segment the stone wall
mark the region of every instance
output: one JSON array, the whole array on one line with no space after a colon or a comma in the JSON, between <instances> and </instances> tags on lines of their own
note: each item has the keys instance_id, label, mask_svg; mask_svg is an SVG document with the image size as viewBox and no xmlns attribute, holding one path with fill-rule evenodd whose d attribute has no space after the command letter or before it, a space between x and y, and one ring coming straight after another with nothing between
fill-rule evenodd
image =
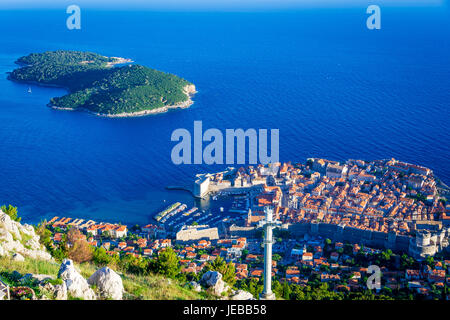
<instances>
[{"instance_id":1,"label":"stone wall","mask_svg":"<svg viewBox=\"0 0 450 320\"><path fill-rule=\"evenodd\" d=\"M394 233L386 233L360 229L342 225L319 223L299 223L289 225L288 229L292 236L298 238L302 237L306 234L319 235L325 238L329 238L335 241L339 241L343 242L347 241L351 243L361 243L370 247L382 249L388 248L394 251L407 252L409 247L409 239L412 237L397 235Z\"/></svg>"},{"instance_id":2,"label":"stone wall","mask_svg":"<svg viewBox=\"0 0 450 320\"><path fill-rule=\"evenodd\" d=\"M428 255L433 255L443 250L450 251L450 246L448 246L448 232L443 229L444 234L435 235L436 239L443 239L432 245L423 245L422 242L428 243L426 239L423 241L417 241L415 236L400 235L393 233L387 233L360 229L343 225L330 224L324 223L317 223L305 222L307 223L285 224L284 226L290 233L292 237L301 238L306 234L320 236L324 238L329 238L335 241L355 243L363 244L369 247L381 249L390 249L395 252L400 253L408 253L417 258L422 258ZM250 238L255 238L258 229L251 227L238 227L234 225L230 228L230 236L240 236Z\"/></svg>"},{"instance_id":3,"label":"stone wall","mask_svg":"<svg viewBox=\"0 0 450 320\"><path fill-rule=\"evenodd\" d=\"M306 234L317 235L337 241L355 243L361 243L369 247L384 249L390 249L393 251L403 253L409 253L418 258L422 258L429 255L433 255L443 250L449 250L448 241L448 232L443 230L437 234L433 234L432 239L438 239L438 241L434 241L432 245L421 245L421 241L416 241L415 236L400 235L393 233L387 233L360 229L342 225L322 223L300 223L288 225L288 229L293 237L300 238Z\"/></svg>"}]
</instances>

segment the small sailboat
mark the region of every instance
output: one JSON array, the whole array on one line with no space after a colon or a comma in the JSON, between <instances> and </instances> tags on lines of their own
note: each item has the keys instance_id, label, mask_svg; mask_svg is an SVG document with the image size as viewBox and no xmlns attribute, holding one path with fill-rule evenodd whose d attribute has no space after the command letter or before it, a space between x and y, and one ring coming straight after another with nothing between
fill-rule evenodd
<instances>
[{"instance_id":1,"label":"small sailboat","mask_svg":"<svg viewBox=\"0 0 450 320\"><path fill-rule=\"evenodd\" d=\"M28 88L28 93L32 93L31 87Z\"/></svg>"}]
</instances>

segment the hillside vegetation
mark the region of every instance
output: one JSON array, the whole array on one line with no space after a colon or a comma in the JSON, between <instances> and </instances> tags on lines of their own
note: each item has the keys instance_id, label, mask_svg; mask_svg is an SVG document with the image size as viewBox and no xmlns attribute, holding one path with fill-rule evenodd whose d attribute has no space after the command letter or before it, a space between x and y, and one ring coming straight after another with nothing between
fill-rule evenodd
<instances>
[{"instance_id":1,"label":"hillside vegetation","mask_svg":"<svg viewBox=\"0 0 450 320\"><path fill-rule=\"evenodd\" d=\"M110 298L119 300L123 299L136 300L146 299L169 300L180 300L216 299L224 295L207 289L212 285L205 284L204 290L199 284L190 282L180 270L180 260L171 247L160 250L151 260L140 256L107 252L104 248L91 246L78 228L69 228L60 241L53 241L54 234L45 221L36 226L21 223L16 206L0 206L0 280L9 285L12 299L34 299L54 300L79 299L88 300ZM234 276L234 269L227 273L221 263L218 268L224 271L224 280ZM0 291L0 300L5 297ZM95 277L96 273L103 275Z\"/></svg>"},{"instance_id":2,"label":"hillside vegetation","mask_svg":"<svg viewBox=\"0 0 450 320\"><path fill-rule=\"evenodd\" d=\"M135 300L135 299L152 300L187 300L205 299L205 293L198 293L194 291L175 280L171 279L170 280L161 275L156 274L146 275L136 275L122 272L121 276L125 290L124 299ZM43 274L51 276L57 279L60 263L29 258L25 258L25 261L15 261L8 257L4 256L0 258L0 277L8 284L12 286L18 285L18 281L14 280L12 272L16 271L23 275L28 273L35 274ZM86 279L93 274L97 268L93 263L83 263L81 264L75 264L82 274ZM44 292L40 292L38 287L32 287L39 299Z\"/></svg>"}]
</instances>

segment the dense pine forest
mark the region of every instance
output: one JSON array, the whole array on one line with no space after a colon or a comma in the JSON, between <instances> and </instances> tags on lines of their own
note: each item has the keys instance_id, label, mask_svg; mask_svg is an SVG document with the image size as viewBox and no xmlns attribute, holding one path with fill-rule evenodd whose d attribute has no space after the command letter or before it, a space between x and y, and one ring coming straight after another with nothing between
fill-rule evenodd
<instances>
[{"instance_id":1,"label":"dense pine forest","mask_svg":"<svg viewBox=\"0 0 450 320\"><path fill-rule=\"evenodd\" d=\"M132 113L180 104L187 101L189 97L184 88L191 83L174 75L155 70L144 66L130 64L118 67L112 66L121 62L120 58L106 57L95 53L74 51L52 51L54 52L35 53L19 58L16 62L20 67L9 74L9 79L20 82L35 83L63 87L70 91L66 96L52 98L50 102L51 107L73 109L85 109L100 114L111 115L125 113Z\"/></svg>"}]
</instances>

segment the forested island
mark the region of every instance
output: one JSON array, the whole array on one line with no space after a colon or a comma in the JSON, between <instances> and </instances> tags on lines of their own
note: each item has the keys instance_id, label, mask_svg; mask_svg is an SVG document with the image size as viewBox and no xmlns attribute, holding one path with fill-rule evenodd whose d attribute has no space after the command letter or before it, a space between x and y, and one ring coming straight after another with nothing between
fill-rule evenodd
<instances>
[{"instance_id":1,"label":"forested island","mask_svg":"<svg viewBox=\"0 0 450 320\"><path fill-rule=\"evenodd\" d=\"M85 110L100 116L117 117L137 116L168 111L172 108L186 108L192 104L191 96L195 93L195 86L186 80L172 74L166 73L143 66L131 64L132 60L116 57L106 57L92 52L68 51L59 50L40 53L34 53L20 58L15 62L21 67L9 73L8 79L14 81L49 86L62 87L68 90L68 94L61 97L52 98L48 106L56 109L69 110ZM114 66L119 64L128 64L123 66Z\"/></svg>"}]
</instances>

